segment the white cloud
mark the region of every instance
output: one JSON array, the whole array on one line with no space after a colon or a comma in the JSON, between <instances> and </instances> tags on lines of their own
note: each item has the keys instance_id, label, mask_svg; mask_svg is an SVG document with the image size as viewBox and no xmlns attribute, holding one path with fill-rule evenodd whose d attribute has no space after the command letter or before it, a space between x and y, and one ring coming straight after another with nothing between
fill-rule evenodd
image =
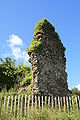
<instances>
[{"instance_id":1,"label":"white cloud","mask_svg":"<svg viewBox=\"0 0 80 120\"><path fill-rule=\"evenodd\" d=\"M17 60L21 61L19 60L23 61L24 64L28 64L29 66L28 58L29 60L29 57L27 53L23 50L21 48L23 44L24 46L22 39L18 36L13 34L9 36L9 40L7 40L8 44L8 46L9 46L11 50L11 54L15 60Z\"/></svg>"},{"instance_id":2,"label":"white cloud","mask_svg":"<svg viewBox=\"0 0 80 120\"><path fill-rule=\"evenodd\" d=\"M21 46L22 44L22 39L16 35L13 34L9 36L9 40L8 40L10 47L13 47L17 45L17 46Z\"/></svg>"},{"instance_id":3,"label":"white cloud","mask_svg":"<svg viewBox=\"0 0 80 120\"><path fill-rule=\"evenodd\" d=\"M22 54L21 56L22 52L20 47L15 47L11 48L12 50L12 54L16 60L17 59L22 58Z\"/></svg>"},{"instance_id":4,"label":"white cloud","mask_svg":"<svg viewBox=\"0 0 80 120\"><path fill-rule=\"evenodd\" d=\"M80 82L77 86L76 84L76 88L80 91Z\"/></svg>"}]
</instances>

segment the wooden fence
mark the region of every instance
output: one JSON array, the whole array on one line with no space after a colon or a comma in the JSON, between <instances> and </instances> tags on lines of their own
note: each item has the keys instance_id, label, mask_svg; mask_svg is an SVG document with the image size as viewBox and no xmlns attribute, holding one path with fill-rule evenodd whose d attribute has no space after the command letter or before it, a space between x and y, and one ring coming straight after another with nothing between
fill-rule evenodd
<instances>
[{"instance_id":1,"label":"wooden fence","mask_svg":"<svg viewBox=\"0 0 80 120\"><path fill-rule=\"evenodd\" d=\"M28 113L30 108L33 109L35 106L35 108L39 108L43 109L44 105L46 107L51 107L53 109L55 108L61 110L63 107L64 112L67 108L67 110L73 109L75 108L77 112L80 108L80 97L78 96L73 97L73 96L60 97L48 96L36 96L38 95L33 96L32 94L32 96L28 95L30 96L25 95L21 94L23 95L8 96L3 96L5 97L1 96L0 99L0 112L3 110L7 111L6 110L14 114L14 115L18 115L20 112L26 115L27 111Z\"/></svg>"}]
</instances>

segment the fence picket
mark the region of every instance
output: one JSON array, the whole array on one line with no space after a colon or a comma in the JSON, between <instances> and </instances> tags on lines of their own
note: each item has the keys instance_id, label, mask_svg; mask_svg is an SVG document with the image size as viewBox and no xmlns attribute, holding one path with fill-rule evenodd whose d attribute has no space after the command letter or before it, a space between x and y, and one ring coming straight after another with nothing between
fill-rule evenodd
<instances>
[{"instance_id":1,"label":"fence picket","mask_svg":"<svg viewBox=\"0 0 80 120\"><path fill-rule=\"evenodd\" d=\"M28 96L28 100L27 102L27 97L26 93L24 97L22 93L21 97L20 95L17 96L16 94L13 98L13 96L9 96L7 97L5 96L0 98L0 111L1 113L1 109L4 108L5 111L7 109L9 112L9 108L10 106L10 110L11 114L13 111L14 115L19 115L20 110L22 114L23 112L25 116L27 111L29 115L29 110L31 105L32 108L32 110L34 105L36 109L37 108L38 108L42 107L42 111L43 109L44 104L46 108L48 104L48 107L52 107L52 108L54 107L59 109L60 111L62 106L63 106L64 110L65 113L67 109L67 111L70 116L70 112L72 112L72 109L76 108L77 112L79 108L80 110L80 97L78 96L72 97L74 96L59 97L60 96L56 97L53 97L53 95L51 96L39 96L35 95L35 96L32 95L31 101L30 99L30 95Z\"/></svg>"},{"instance_id":2,"label":"fence picket","mask_svg":"<svg viewBox=\"0 0 80 120\"><path fill-rule=\"evenodd\" d=\"M70 110L71 108L71 96L69 96L69 100Z\"/></svg>"},{"instance_id":3,"label":"fence picket","mask_svg":"<svg viewBox=\"0 0 80 120\"><path fill-rule=\"evenodd\" d=\"M55 96L55 108L57 108L57 100Z\"/></svg>"},{"instance_id":4,"label":"fence picket","mask_svg":"<svg viewBox=\"0 0 80 120\"><path fill-rule=\"evenodd\" d=\"M58 105L60 111L60 97L58 95Z\"/></svg>"},{"instance_id":5,"label":"fence picket","mask_svg":"<svg viewBox=\"0 0 80 120\"><path fill-rule=\"evenodd\" d=\"M6 107L6 97L5 95L4 102L4 110Z\"/></svg>"},{"instance_id":6,"label":"fence picket","mask_svg":"<svg viewBox=\"0 0 80 120\"><path fill-rule=\"evenodd\" d=\"M66 98L66 104L67 110L69 110L69 106L68 99L68 95Z\"/></svg>"},{"instance_id":7,"label":"fence picket","mask_svg":"<svg viewBox=\"0 0 80 120\"><path fill-rule=\"evenodd\" d=\"M27 96L26 94L25 96L25 107L24 105L25 114L26 116L26 106L27 100L26 102Z\"/></svg>"},{"instance_id":8,"label":"fence picket","mask_svg":"<svg viewBox=\"0 0 80 120\"><path fill-rule=\"evenodd\" d=\"M42 97L42 110L43 108L43 95Z\"/></svg>"},{"instance_id":9,"label":"fence picket","mask_svg":"<svg viewBox=\"0 0 80 120\"><path fill-rule=\"evenodd\" d=\"M17 111L17 115L19 115L19 111L20 105L20 95L18 95L18 102Z\"/></svg>"},{"instance_id":10,"label":"fence picket","mask_svg":"<svg viewBox=\"0 0 80 120\"><path fill-rule=\"evenodd\" d=\"M65 97L63 97L64 109L64 113L65 111Z\"/></svg>"},{"instance_id":11,"label":"fence picket","mask_svg":"<svg viewBox=\"0 0 80 120\"><path fill-rule=\"evenodd\" d=\"M35 94L35 108L37 108L37 96Z\"/></svg>"},{"instance_id":12,"label":"fence picket","mask_svg":"<svg viewBox=\"0 0 80 120\"><path fill-rule=\"evenodd\" d=\"M78 105L77 96L75 97L76 103L76 108L78 112Z\"/></svg>"},{"instance_id":13,"label":"fence picket","mask_svg":"<svg viewBox=\"0 0 80 120\"><path fill-rule=\"evenodd\" d=\"M38 96L38 101L39 107L40 109L40 96Z\"/></svg>"},{"instance_id":14,"label":"fence picket","mask_svg":"<svg viewBox=\"0 0 80 120\"><path fill-rule=\"evenodd\" d=\"M12 113L13 105L13 96L11 96L11 111Z\"/></svg>"},{"instance_id":15,"label":"fence picket","mask_svg":"<svg viewBox=\"0 0 80 120\"><path fill-rule=\"evenodd\" d=\"M15 95L14 107L14 117L16 113L16 103L17 95Z\"/></svg>"},{"instance_id":16,"label":"fence picket","mask_svg":"<svg viewBox=\"0 0 80 120\"><path fill-rule=\"evenodd\" d=\"M48 107L50 107L50 96L48 96Z\"/></svg>"},{"instance_id":17,"label":"fence picket","mask_svg":"<svg viewBox=\"0 0 80 120\"><path fill-rule=\"evenodd\" d=\"M29 112L30 100L30 94L28 97L28 118L29 116Z\"/></svg>"},{"instance_id":18,"label":"fence picket","mask_svg":"<svg viewBox=\"0 0 80 120\"><path fill-rule=\"evenodd\" d=\"M7 111L9 107L10 97L10 96L8 96L7 107Z\"/></svg>"},{"instance_id":19,"label":"fence picket","mask_svg":"<svg viewBox=\"0 0 80 120\"><path fill-rule=\"evenodd\" d=\"M72 95L72 107L74 110L74 97Z\"/></svg>"},{"instance_id":20,"label":"fence picket","mask_svg":"<svg viewBox=\"0 0 80 120\"><path fill-rule=\"evenodd\" d=\"M53 107L53 94L51 97L52 99L51 103L52 101L52 109Z\"/></svg>"},{"instance_id":21,"label":"fence picket","mask_svg":"<svg viewBox=\"0 0 80 120\"><path fill-rule=\"evenodd\" d=\"M32 110L33 108L33 94L32 96Z\"/></svg>"},{"instance_id":22,"label":"fence picket","mask_svg":"<svg viewBox=\"0 0 80 120\"><path fill-rule=\"evenodd\" d=\"M60 97L60 98L61 108L62 106L62 97Z\"/></svg>"},{"instance_id":23,"label":"fence picket","mask_svg":"<svg viewBox=\"0 0 80 120\"><path fill-rule=\"evenodd\" d=\"M23 109L24 109L23 102L23 95L22 93L21 102L21 112L23 113L24 112Z\"/></svg>"}]
</instances>

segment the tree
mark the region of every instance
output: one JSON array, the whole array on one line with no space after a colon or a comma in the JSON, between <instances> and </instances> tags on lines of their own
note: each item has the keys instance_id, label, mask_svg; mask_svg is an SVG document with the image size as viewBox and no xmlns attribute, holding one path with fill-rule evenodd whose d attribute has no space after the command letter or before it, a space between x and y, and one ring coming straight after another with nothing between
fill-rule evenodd
<instances>
[{"instance_id":1,"label":"tree","mask_svg":"<svg viewBox=\"0 0 80 120\"><path fill-rule=\"evenodd\" d=\"M74 87L74 88L71 89L70 92L73 96L74 95L80 96L80 91L78 91L78 89Z\"/></svg>"},{"instance_id":2,"label":"tree","mask_svg":"<svg viewBox=\"0 0 80 120\"><path fill-rule=\"evenodd\" d=\"M15 86L14 85L15 79L15 60L12 61L11 58L7 58L9 57L5 58L5 61L3 61L0 57L0 90L2 90L4 86L5 86L8 91L11 87Z\"/></svg>"},{"instance_id":3,"label":"tree","mask_svg":"<svg viewBox=\"0 0 80 120\"><path fill-rule=\"evenodd\" d=\"M16 79L17 84L18 82L18 87L21 86L21 87L30 85L32 80L32 71L29 66L24 66L23 63L19 63L17 66L16 71L17 76Z\"/></svg>"},{"instance_id":4,"label":"tree","mask_svg":"<svg viewBox=\"0 0 80 120\"><path fill-rule=\"evenodd\" d=\"M0 57L0 92L5 86L7 90L7 92L10 88L14 88L14 85L16 85L17 89L20 87L22 87L30 85L32 80L32 71L29 66L24 66L23 63L19 63L16 68L15 65L15 60L12 61L11 58L7 58L9 57L5 58L5 61L3 61Z\"/></svg>"}]
</instances>

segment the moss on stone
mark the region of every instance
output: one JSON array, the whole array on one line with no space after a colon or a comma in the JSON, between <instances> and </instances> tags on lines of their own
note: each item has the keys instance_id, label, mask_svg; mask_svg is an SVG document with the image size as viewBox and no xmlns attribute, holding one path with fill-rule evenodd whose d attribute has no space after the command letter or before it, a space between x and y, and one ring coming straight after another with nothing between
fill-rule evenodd
<instances>
[{"instance_id":1,"label":"moss on stone","mask_svg":"<svg viewBox=\"0 0 80 120\"><path fill-rule=\"evenodd\" d=\"M34 38L31 43L29 48L27 48L26 52L27 50L27 54L30 54L31 53L39 47L41 43L40 41L36 41Z\"/></svg>"},{"instance_id":2,"label":"moss on stone","mask_svg":"<svg viewBox=\"0 0 80 120\"><path fill-rule=\"evenodd\" d=\"M48 24L50 26L53 31L55 31L55 30L54 26L50 23L49 23L47 19L43 18L43 19L39 21L36 25L34 29L34 36L36 36L36 32L42 28L47 28Z\"/></svg>"},{"instance_id":3,"label":"moss on stone","mask_svg":"<svg viewBox=\"0 0 80 120\"><path fill-rule=\"evenodd\" d=\"M34 51L40 46L41 42L36 39L37 38L41 37L41 35L45 34L45 30L48 31L48 29L49 29L54 32L52 32L53 37L54 37L58 40L59 44L59 47L62 49L60 50L64 52L65 51L65 47L63 45L57 32L55 32L55 29L53 25L49 22L47 22L49 21L44 18L43 19L39 21L36 25L34 29L34 37L33 35L34 38L31 43L30 47L28 48L26 49L28 50L26 50L28 54L30 54ZM50 32L50 31L49 30L49 32Z\"/></svg>"}]
</instances>

